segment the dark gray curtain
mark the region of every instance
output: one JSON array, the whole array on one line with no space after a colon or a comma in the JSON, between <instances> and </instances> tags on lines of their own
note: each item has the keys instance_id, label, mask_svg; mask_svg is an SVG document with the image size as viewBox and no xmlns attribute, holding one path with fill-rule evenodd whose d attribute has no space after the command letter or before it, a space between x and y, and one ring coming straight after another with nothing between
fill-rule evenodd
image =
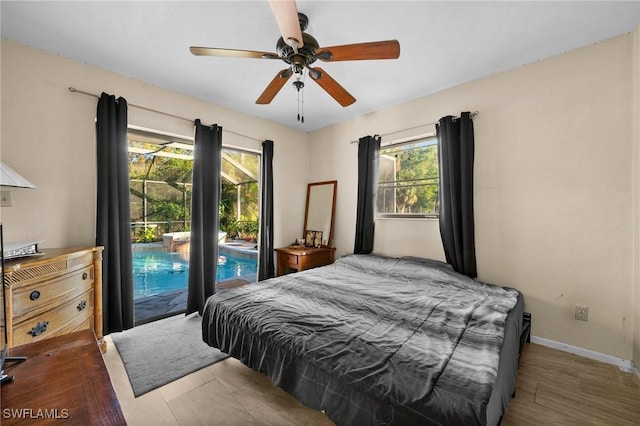
<instances>
[{"instance_id":1,"label":"dark gray curtain","mask_svg":"<svg viewBox=\"0 0 640 426\"><path fill-rule=\"evenodd\" d=\"M440 208L439 219L440 231L447 262L452 265L456 271L471 277L477 277L476 264L474 230L473 187L474 157L474 140L473 123L470 112L463 112L459 118L449 116L441 118L436 126L436 132L438 140L439 172L440 187L439 196Z\"/></svg>"},{"instance_id":2,"label":"dark gray curtain","mask_svg":"<svg viewBox=\"0 0 640 426\"><path fill-rule=\"evenodd\" d=\"M191 224L188 289L186 315L196 312L202 313L207 298L215 293L215 286L218 256L219 209L221 193L221 169L222 127L216 125L210 126L202 125L199 119L195 121L194 157L192 183Z\"/></svg>"},{"instance_id":3,"label":"dark gray curtain","mask_svg":"<svg viewBox=\"0 0 640 426\"><path fill-rule=\"evenodd\" d=\"M107 334L134 327L134 311L132 265L131 236L130 194L128 165L127 114L127 101L102 92L98 102L96 124L97 192L96 245L104 246L102 275L103 333Z\"/></svg>"},{"instance_id":4,"label":"dark gray curtain","mask_svg":"<svg viewBox=\"0 0 640 426\"><path fill-rule=\"evenodd\" d=\"M358 187L357 208L354 253L359 254L367 254L373 251L376 202L378 175L380 143L380 136L367 136L359 139L358 150Z\"/></svg>"},{"instance_id":5,"label":"dark gray curtain","mask_svg":"<svg viewBox=\"0 0 640 426\"><path fill-rule=\"evenodd\" d=\"M261 176L261 204L260 219L261 225L260 230L259 253L259 261L258 282L275 276L275 270L273 248L273 168L272 164L273 160L273 141L267 140L262 143Z\"/></svg>"}]
</instances>

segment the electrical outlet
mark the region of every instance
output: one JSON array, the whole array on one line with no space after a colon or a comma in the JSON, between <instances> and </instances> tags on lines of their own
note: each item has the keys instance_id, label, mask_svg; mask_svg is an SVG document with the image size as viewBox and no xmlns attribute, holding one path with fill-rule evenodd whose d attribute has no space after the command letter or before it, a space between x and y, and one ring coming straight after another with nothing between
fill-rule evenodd
<instances>
[{"instance_id":1,"label":"electrical outlet","mask_svg":"<svg viewBox=\"0 0 640 426\"><path fill-rule=\"evenodd\" d=\"M0 207L8 207L12 206L11 191L0 191Z\"/></svg>"},{"instance_id":2,"label":"electrical outlet","mask_svg":"<svg viewBox=\"0 0 640 426\"><path fill-rule=\"evenodd\" d=\"M588 310L589 310L588 306L586 306L576 305L575 310L575 319L578 320L584 321L588 321Z\"/></svg>"}]
</instances>

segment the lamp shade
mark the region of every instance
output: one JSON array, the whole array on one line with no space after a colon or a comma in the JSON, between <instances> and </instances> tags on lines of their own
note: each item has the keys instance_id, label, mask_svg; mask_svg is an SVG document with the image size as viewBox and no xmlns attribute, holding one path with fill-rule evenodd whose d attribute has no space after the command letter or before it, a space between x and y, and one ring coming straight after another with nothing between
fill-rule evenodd
<instances>
[{"instance_id":1,"label":"lamp shade","mask_svg":"<svg viewBox=\"0 0 640 426\"><path fill-rule=\"evenodd\" d=\"M0 186L7 187L32 188L37 188L36 186L27 180L4 163L0 161Z\"/></svg>"}]
</instances>

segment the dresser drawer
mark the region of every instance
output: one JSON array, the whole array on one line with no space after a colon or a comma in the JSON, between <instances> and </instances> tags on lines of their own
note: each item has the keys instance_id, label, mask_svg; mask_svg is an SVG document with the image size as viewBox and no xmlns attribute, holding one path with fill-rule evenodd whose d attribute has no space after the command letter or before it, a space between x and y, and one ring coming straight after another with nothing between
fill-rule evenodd
<instances>
[{"instance_id":1,"label":"dresser drawer","mask_svg":"<svg viewBox=\"0 0 640 426\"><path fill-rule=\"evenodd\" d=\"M49 310L57 306L86 292L93 287L94 277L93 267L90 266L48 281L37 282L16 288L13 293L13 308L14 322L18 323Z\"/></svg>"},{"instance_id":2,"label":"dresser drawer","mask_svg":"<svg viewBox=\"0 0 640 426\"><path fill-rule=\"evenodd\" d=\"M305 256L302 261L304 264L304 268L308 269L329 264L333 262L333 252L317 252L310 255Z\"/></svg>"},{"instance_id":3,"label":"dresser drawer","mask_svg":"<svg viewBox=\"0 0 640 426\"><path fill-rule=\"evenodd\" d=\"M94 296L93 289L90 290L53 309L27 319L14 325L13 340L13 345L15 346L40 340L62 334L65 334L77 329L83 324L91 325L91 323L86 321L92 318L94 309Z\"/></svg>"},{"instance_id":4,"label":"dresser drawer","mask_svg":"<svg viewBox=\"0 0 640 426\"><path fill-rule=\"evenodd\" d=\"M284 257L283 261L288 264L294 265L298 264L298 260L299 256L296 255L286 254Z\"/></svg>"},{"instance_id":5,"label":"dresser drawer","mask_svg":"<svg viewBox=\"0 0 640 426\"><path fill-rule=\"evenodd\" d=\"M92 265L92 253L87 252L69 254L66 258L60 258L48 262L37 258L30 259L28 258L15 260L15 267L8 267L5 276L5 285L12 285L19 282L22 285L28 285L32 283L54 278L84 267Z\"/></svg>"}]
</instances>

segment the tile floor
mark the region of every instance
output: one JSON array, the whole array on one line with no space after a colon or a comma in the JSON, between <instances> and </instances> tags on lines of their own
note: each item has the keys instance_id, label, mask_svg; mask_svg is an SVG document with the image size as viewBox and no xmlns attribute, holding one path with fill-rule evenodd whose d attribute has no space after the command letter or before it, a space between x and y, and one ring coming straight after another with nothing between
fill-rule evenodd
<instances>
[{"instance_id":1,"label":"tile floor","mask_svg":"<svg viewBox=\"0 0 640 426\"><path fill-rule=\"evenodd\" d=\"M226 359L141 396L135 399L124 366L110 336L106 336L108 350L104 355L104 359L127 422L130 426L145 425L267 425L282 426L305 425L334 425L322 412L307 408L286 392L272 385L265 375L252 370L233 358Z\"/></svg>"},{"instance_id":2,"label":"tile floor","mask_svg":"<svg viewBox=\"0 0 640 426\"><path fill-rule=\"evenodd\" d=\"M279 426L300 425L334 425L323 413L305 407L289 394L271 384L264 374L255 372L234 359L229 358L134 399L123 363L111 339L107 336L108 350L104 358L128 425L275 425ZM524 351L518 376L516 398L512 399L502 424L506 426L517 425L640 425L640 377L620 371L617 367L530 343Z\"/></svg>"}]
</instances>

